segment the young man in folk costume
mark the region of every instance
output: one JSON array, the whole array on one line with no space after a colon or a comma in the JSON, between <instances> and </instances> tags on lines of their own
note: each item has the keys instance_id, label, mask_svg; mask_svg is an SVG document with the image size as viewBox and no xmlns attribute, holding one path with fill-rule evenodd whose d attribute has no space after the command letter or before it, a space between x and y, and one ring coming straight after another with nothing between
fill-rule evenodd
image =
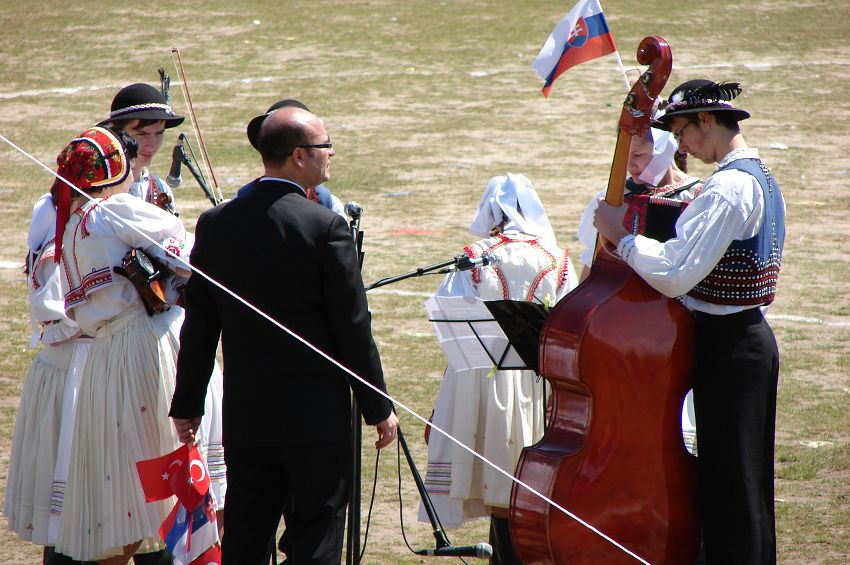
<instances>
[{"instance_id":1,"label":"young man in folk costume","mask_svg":"<svg viewBox=\"0 0 850 565\"><path fill-rule=\"evenodd\" d=\"M686 82L674 89L658 127L668 130L678 139L680 149L706 163L717 163L717 169L677 221L675 237L663 243L638 235L629 234L622 225L625 206L615 208L601 202L595 216L595 226L606 239L617 244L617 253L648 283L667 296L679 297L696 318L696 374L694 395L699 442L698 493L707 563L772 564L776 562L773 468L776 401L779 365L778 346L761 310L774 300L785 234L783 197L777 184L755 149L747 146L737 123L750 115L730 103L742 90L738 83L717 84L703 79Z\"/></svg>"},{"instance_id":2,"label":"young man in folk costume","mask_svg":"<svg viewBox=\"0 0 850 565\"><path fill-rule=\"evenodd\" d=\"M151 85L140 83L132 84L121 89L113 98L110 115L98 125L111 124L122 128L135 138L139 146L139 152L133 167L135 180L130 190L131 194L171 212L175 212L173 192L163 180L149 170L151 163L163 144L165 130L179 126L185 118L174 113L167 99L167 83L164 79L163 87L166 91L161 92Z\"/></svg>"},{"instance_id":3,"label":"young man in folk costume","mask_svg":"<svg viewBox=\"0 0 850 565\"><path fill-rule=\"evenodd\" d=\"M465 247L464 252L474 258L490 252L497 257L496 264L450 273L437 291L437 296L467 296L490 300L521 300L553 305L578 284L568 251L557 247L553 230L539 198L530 181L523 174L509 174L491 179L480 201L478 211L469 229L471 234L484 238ZM530 370L500 370L491 375L489 370L450 366L446 368L432 418L432 422L512 475L523 448L538 441L543 436L545 403L542 381ZM489 516L491 520L490 540L494 553L491 563L517 563L510 536L508 518L512 482L498 471L471 455L440 433L428 433L428 463L425 484L443 525L452 528L472 519ZM419 520L428 520L420 505Z\"/></svg>"},{"instance_id":4,"label":"young man in folk costume","mask_svg":"<svg viewBox=\"0 0 850 565\"><path fill-rule=\"evenodd\" d=\"M134 138L138 145L138 154L133 163L134 181L128 193L176 215L172 189L149 169L154 158L162 146L166 129L174 128L182 124L185 118L174 113L170 103L168 76L161 71L162 78L161 91L148 84L136 83L122 88L113 98L110 115L99 124L110 124L122 128ZM221 371L216 362L213 367L213 375L210 382L205 411L204 429L200 435L199 449L208 466L211 480L211 489L217 502L217 524L222 534L224 521L223 511L226 495L226 470L221 435L222 400L223 386ZM136 558L139 565L143 558Z\"/></svg>"}]
</instances>

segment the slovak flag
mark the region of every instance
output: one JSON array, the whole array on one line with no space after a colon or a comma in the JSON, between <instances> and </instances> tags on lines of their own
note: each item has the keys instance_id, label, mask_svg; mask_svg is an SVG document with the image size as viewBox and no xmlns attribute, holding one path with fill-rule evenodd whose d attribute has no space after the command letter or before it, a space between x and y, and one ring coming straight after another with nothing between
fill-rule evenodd
<instances>
[{"instance_id":1,"label":"slovak flag","mask_svg":"<svg viewBox=\"0 0 850 565\"><path fill-rule=\"evenodd\" d=\"M610 33L598 0L579 0L576 4L557 25L549 37L532 65L539 76L545 80L542 92L547 97L555 79L568 69L574 66L617 51L614 41Z\"/></svg>"},{"instance_id":2,"label":"slovak flag","mask_svg":"<svg viewBox=\"0 0 850 565\"><path fill-rule=\"evenodd\" d=\"M195 564L199 565L220 564L220 549L218 545L219 539L215 513L216 507L212 495L208 492L202 504L190 512L182 504L178 503L160 527L160 535L173 556L174 565L182 565Z\"/></svg>"},{"instance_id":3,"label":"slovak flag","mask_svg":"<svg viewBox=\"0 0 850 565\"><path fill-rule=\"evenodd\" d=\"M206 466L201 458L197 447L184 444L173 452L154 459L139 461L136 464L146 501L162 500L173 496L177 496L177 503L160 528L159 532L173 556L175 565L206 565L220 563L220 554L215 501L210 491L210 481Z\"/></svg>"}]
</instances>

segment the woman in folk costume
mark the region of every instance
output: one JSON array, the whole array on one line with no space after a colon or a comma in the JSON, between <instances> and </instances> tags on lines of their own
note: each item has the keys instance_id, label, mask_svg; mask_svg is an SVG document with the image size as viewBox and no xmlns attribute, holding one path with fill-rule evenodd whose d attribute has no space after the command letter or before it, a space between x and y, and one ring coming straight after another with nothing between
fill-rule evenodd
<instances>
[{"instance_id":1,"label":"woman in folk costume","mask_svg":"<svg viewBox=\"0 0 850 565\"><path fill-rule=\"evenodd\" d=\"M470 270L450 273L437 291L437 296L470 296L488 300L523 300L552 305L576 286L577 280L568 252L557 246L552 228L541 202L530 181L522 175L509 173L490 180L469 231L482 239L463 248L473 258L490 252L497 257L495 264ZM512 475L523 447L538 441L544 432L544 392L542 380L529 370L491 371L450 366L446 368L431 421ZM470 519L491 516L491 542L494 547L493 563L515 562L508 526L508 512L512 481L440 434L430 434L425 484L444 526L455 527ZM424 512L420 507L420 520L426 519Z\"/></svg>"},{"instance_id":2,"label":"woman in folk costume","mask_svg":"<svg viewBox=\"0 0 850 565\"><path fill-rule=\"evenodd\" d=\"M3 509L8 521L9 529L16 532L21 539L45 546L45 559L50 554L58 536L69 453L70 436L75 412L75 383L85 359L90 339L83 335L76 323L65 316L59 266L54 262L55 196L51 192L41 197L34 207L28 237L27 275L29 307L33 328L31 346L36 347L40 341L44 347L35 357L25 381L17 412Z\"/></svg>"},{"instance_id":3,"label":"woman in folk costume","mask_svg":"<svg viewBox=\"0 0 850 565\"><path fill-rule=\"evenodd\" d=\"M122 129L94 127L82 133L60 153L58 174L86 194L79 194L57 178L56 260L61 259L65 311L94 340L82 372L63 516L56 551L75 559L125 564L136 551L143 553L162 547L157 530L170 509L171 500L146 503L135 465L137 461L153 458L178 448L179 442L167 415L174 384L175 363L182 312L178 307L148 316L138 291L129 280L114 271L128 251L139 247L181 276L190 274L179 260L186 260L192 240L176 217L127 193L133 180L131 168L137 145Z\"/></svg>"},{"instance_id":4,"label":"woman in folk costume","mask_svg":"<svg viewBox=\"0 0 850 565\"><path fill-rule=\"evenodd\" d=\"M625 200L634 210L642 199L644 206L648 201L660 206L667 204L673 205L679 202L689 202L698 194L703 184L701 179L687 174L687 155L678 153L678 145L672 133L660 129L650 128L645 136L632 136L631 141L628 166L629 176L626 180L625 191ZM592 262L597 232L593 224L593 216L598 204L599 199L605 196L604 190L593 197L582 214L579 225L578 238L585 245L585 249L580 256L583 266L588 267ZM650 226L633 222L626 228L633 232L646 235L645 230L672 235L675 216L672 221L666 222L664 226ZM658 119L663 116L664 110L657 110L654 117ZM588 274L589 270L585 268L582 272L582 279Z\"/></svg>"}]
</instances>

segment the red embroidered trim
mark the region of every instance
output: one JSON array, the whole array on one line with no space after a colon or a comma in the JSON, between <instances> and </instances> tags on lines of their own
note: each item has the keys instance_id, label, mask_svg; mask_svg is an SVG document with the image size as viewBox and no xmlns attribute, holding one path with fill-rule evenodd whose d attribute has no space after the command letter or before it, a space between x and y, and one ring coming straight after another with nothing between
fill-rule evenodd
<instances>
[{"instance_id":1,"label":"red embroidered trim","mask_svg":"<svg viewBox=\"0 0 850 565\"><path fill-rule=\"evenodd\" d=\"M494 271L498 278L502 287L502 295L504 300L507 300L509 298L508 289L508 284L505 276L501 269L498 265L493 266Z\"/></svg>"},{"instance_id":2,"label":"red embroidered trim","mask_svg":"<svg viewBox=\"0 0 850 565\"><path fill-rule=\"evenodd\" d=\"M478 257L477 251L473 244L469 244L463 248L465 254L472 259L474 259ZM478 284L480 283L481 277L480 269L481 268L477 267L471 270L471 276L473 283Z\"/></svg>"},{"instance_id":3,"label":"red embroidered trim","mask_svg":"<svg viewBox=\"0 0 850 565\"><path fill-rule=\"evenodd\" d=\"M30 281L34 291L39 289L42 285L39 284L35 278L36 273L39 267L46 261L55 257L55 246L50 248L51 244L55 244L55 236L49 239L44 245L44 249L38 257L33 265L30 275Z\"/></svg>"},{"instance_id":4,"label":"red embroidered trim","mask_svg":"<svg viewBox=\"0 0 850 565\"><path fill-rule=\"evenodd\" d=\"M82 280L80 286L70 291L65 297L65 305L66 309L86 300L86 297L95 289L112 281L111 269L108 266L87 274Z\"/></svg>"},{"instance_id":5,"label":"red embroidered trim","mask_svg":"<svg viewBox=\"0 0 850 565\"><path fill-rule=\"evenodd\" d=\"M568 279L569 271L569 251L565 249L563 253L562 261L559 267L559 271L557 288L560 289Z\"/></svg>"},{"instance_id":6,"label":"red embroidered trim","mask_svg":"<svg viewBox=\"0 0 850 565\"><path fill-rule=\"evenodd\" d=\"M66 262L65 273L70 290L65 296L65 308L68 309L74 305L85 301L87 297L94 289L112 283L112 276L111 267L107 266L89 273L82 277L79 285L75 287L66 261L65 250L63 245L62 260ZM78 276L80 273L76 250L78 231L82 240L90 235L86 226L89 215L104 199L93 202L90 202L77 209L74 213L83 217L76 228L72 242L73 267Z\"/></svg>"}]
</instances>

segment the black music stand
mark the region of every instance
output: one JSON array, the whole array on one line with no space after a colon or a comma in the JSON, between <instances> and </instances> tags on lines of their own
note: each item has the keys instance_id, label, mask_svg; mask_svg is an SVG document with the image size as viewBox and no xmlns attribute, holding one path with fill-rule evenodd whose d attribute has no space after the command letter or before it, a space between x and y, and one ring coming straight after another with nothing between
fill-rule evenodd
<instances>
[{"instance_id":1,"label":"black music stand","mask_svg":"<svg viewBox=\"0 0 850 565\"><path fill-rule=\"evenodd\" d=\"M540 332L547 313L542 306L533 303L514 301L484 301L478 298L462 297L434 297L427 300L425 305L443 351L452 366L470 368L495 368L499 370L532 370L537 372L537 348Z\"/></svg>"},{"instance_id":2,"label":"black music stand","mask_svg":"<svg viewBox=\"0 0 850 565\"><path fill-rule=\"evenodd\" d=\"M496 301L485 301L485 305L504 332L509 342L524 363L526 368L539 374L539 347L540 335L548 313L543 305L531 302L508 300L500 300Z\"/></svg>"}]
</instances>

